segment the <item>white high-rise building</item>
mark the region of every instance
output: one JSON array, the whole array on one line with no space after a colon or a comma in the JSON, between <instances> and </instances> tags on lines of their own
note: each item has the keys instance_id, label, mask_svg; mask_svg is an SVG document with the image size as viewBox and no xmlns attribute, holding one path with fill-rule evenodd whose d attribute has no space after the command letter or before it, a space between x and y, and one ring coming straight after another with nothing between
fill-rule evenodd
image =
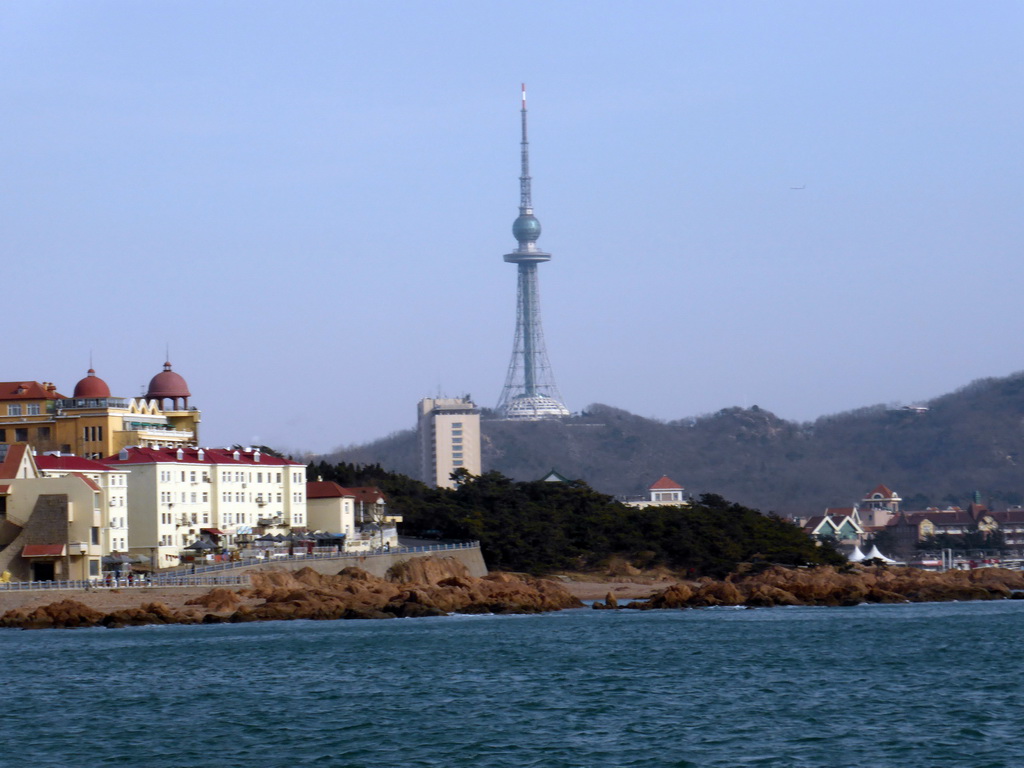
<instances>
[{"instance_id":1,"label":"white high-rise building","mask_svg":"<svg viewBox=\"0 0 1024 768\"><path fill-rule=\"evenodd\" d=\"M417 414L421 461L421 478L426 484L444 488L455 487L450 474L461 467L474 475L481 475L480 411L469 397L459 398L424 398L419 402Z\"/></svg>"}]
</instances>

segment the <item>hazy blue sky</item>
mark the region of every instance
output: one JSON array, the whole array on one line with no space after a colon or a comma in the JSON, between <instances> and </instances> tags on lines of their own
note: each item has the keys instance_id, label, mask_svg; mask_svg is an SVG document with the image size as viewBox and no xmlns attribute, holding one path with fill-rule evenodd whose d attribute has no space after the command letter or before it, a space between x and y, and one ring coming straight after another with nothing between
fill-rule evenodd
<instances>
[{"instance_id":1,"label":"hazy blue sky","mask_svg":"<svg viewBox=\"0 0 1024 768\"><path fill-rule=\"evenodd\" d=\"M67 395L92 360L117 395L136 396L162 365L166 346L203 412L203 444L254 442L318 452L413 426L416 400L425 395L470 393L479 404L494 406L504 380L514 332L515 266L504 263L518 206L519 83L528 83L534 200L552 261L539 269L545 332L554 374L571 410L600 402L669 420L752 403L798 420L880 402L912 402L1022 368L1022 312L1024 5L1018 2L252 2L58 2L9 0L0 5L0 242L8 322L1 379L53 380Z\"/></svg>"}]
</instances>

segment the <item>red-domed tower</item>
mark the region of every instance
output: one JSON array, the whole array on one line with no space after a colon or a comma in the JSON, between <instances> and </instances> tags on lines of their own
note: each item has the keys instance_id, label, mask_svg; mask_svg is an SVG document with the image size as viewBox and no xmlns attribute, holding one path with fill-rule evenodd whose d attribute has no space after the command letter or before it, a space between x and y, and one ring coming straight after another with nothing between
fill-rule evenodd
<instances>
[{"instance_id":1,"label":"red-domed tower","mask_svg":"<svg viewBox=\"0 0 1024 768\"><path fill-rule=\"evenodd\" d=\"M112 397L109 387L105 381L96 376L95 370L91 368L87 371L87 376L79 381L75 386L73 394L73 398L88 398L95 399Z\"/></svg>"},{"instance_id":2,"label":"red-domed tower","mask_svg":"<svg viewBox=\"0 0 1024 768\"><path fill-rule=\"evenodd\" d=\"M190 394L187 383L181 375L172 371L170 361L164 363L163 371L151 378L148 390L145 396L146 400L157 400L162 410L169 410L164 408L164 400L171 400L171 411L188 410L188 401Z\"/></svg>"}]
</instances>

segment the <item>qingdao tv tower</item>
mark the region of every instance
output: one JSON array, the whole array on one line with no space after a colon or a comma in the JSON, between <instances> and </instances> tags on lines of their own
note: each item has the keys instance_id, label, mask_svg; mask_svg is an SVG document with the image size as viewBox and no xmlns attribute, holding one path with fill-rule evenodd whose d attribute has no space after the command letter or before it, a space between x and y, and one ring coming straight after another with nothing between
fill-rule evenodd
<instances>
[{"instance_id":1,"label":"qingdao tv tower","mask_svg":"<svg viewBox=\"0 0 1024 768\"><path fill-rule=\"evenodd\" d=\"M566 417L571 414L562 401L553 377L545 346L541 321L537 272L537 264L551 260L551 255L538 249L536 243L541 233L541 226L533 211L527 128L526 88L522 86L521 123L522 129L519 215L513 223L512 232L518 243L516 250L504 256L504 261L518 265L517 318L513 351L504 387L497 406L498 413L505 418L534 420Z\"/></svg>"}]
</instances>

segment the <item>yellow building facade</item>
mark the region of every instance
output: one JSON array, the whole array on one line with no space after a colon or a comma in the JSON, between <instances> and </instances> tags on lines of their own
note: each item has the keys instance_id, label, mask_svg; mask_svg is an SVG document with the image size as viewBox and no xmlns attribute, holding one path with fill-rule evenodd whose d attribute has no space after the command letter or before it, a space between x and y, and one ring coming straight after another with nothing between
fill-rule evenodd
<instances>
[{"instance_id":1,"label":"yellow building facade","mask_svg":"<svg viewBox=\"0 0 1024 768\"><path fill-rule=\"evenodd\" d=\"M170 362L151 381L146 396L133 399L111 396L109 386L90 369L86 377L78 382L71 397L60 394L53 383L30 381L0 382L0 452L12 445L28 445L38 452L59 451L89 458L100 458L115 454L127 446L198 445L201 412L189 404L190 393L184 379L172 370Z\"/></svg>"}]
</instances>

